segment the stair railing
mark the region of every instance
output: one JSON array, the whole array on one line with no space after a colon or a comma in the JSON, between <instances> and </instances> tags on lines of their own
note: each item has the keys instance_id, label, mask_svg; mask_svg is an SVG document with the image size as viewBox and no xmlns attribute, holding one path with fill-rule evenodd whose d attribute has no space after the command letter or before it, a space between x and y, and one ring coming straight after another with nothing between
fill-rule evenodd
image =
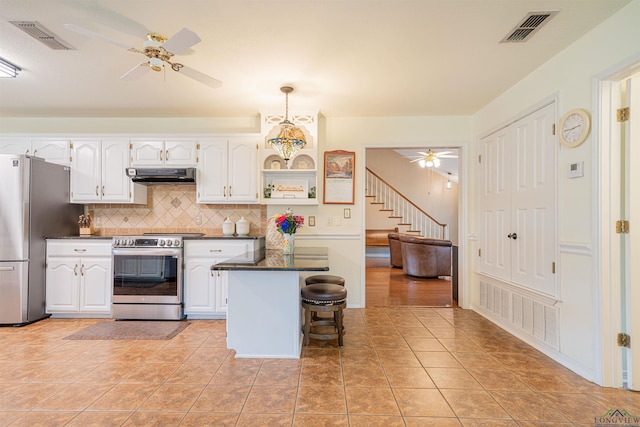
<instances>
[{"instance_id":1,"label":"stair railing","mask_svg":"<svg viewBox=\"0 0 640 427\"><path fill-rule=\"evenodd\" d=\"M374 202L383 204L383 209L391 211L391 216L400 218L402 224L406 224L410 226L410 231L418 233L423 237L449 240L449 230L447 225L440 223L388 183L368 168L366 168L366 184L365 195L374 197Z\"/></svg>"}]
</instances>

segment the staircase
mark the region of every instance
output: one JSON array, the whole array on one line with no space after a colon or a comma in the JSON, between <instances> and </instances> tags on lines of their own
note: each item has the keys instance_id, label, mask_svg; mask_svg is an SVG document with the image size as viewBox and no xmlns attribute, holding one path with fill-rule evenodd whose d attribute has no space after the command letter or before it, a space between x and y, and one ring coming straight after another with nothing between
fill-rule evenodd
<instances>
[{"instance_id":1,"label":"staircase","mask_svg":"<svg viewBox=\"0 0 640 427\"><path fill-rule=\"evenodd\" d=\"M398 224L397 229L399 232L418 235L423 237L441 239L449 239L449 234L448 225L440 223L412 202L393 187L373 172L368 168L366 168L366 184L365 195L370 201L371 205L379 205L379 211L387 213L389 218L396 219Z\"/></svg>"}]
</instances>

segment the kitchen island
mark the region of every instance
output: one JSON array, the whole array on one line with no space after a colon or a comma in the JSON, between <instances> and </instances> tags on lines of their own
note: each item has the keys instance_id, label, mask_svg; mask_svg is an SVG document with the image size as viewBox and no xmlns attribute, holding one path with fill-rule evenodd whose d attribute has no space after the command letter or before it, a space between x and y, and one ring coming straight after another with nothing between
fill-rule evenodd
<instances>
[{"instance_id":1,"label":"kitchen island","mask_svg":"<svg viewBox=\"0 0 640 427\"><path fill-rule=\"evenodd\" d=\"M237 358L300 358L302 342L302 312L300 298L300 289L304 282L300 276L301 272L329 271L328 248L308 247L296 248L294 255L284 255L282 250L263 249L263 257L258 256L259 261L248 264L246 256L210 266L212 270L228 271L227 344L228 348L235 350Z\"/></svg>"}]
</instances>

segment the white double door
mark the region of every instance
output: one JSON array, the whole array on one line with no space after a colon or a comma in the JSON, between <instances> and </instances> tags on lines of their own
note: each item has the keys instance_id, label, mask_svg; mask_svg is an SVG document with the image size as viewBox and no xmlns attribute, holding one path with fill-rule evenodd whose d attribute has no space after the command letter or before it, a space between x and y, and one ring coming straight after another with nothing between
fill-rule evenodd
<instances>
[{"instance_id":1,"label":"white double door","mask_svg":"<svg viewBox=\"0 0 640 427\"><path fill-rule=\"evenodd\" d=\"M481 273L548 295L557 296L556 280L554 276L556 249L556 139L554 135L555 104L550 104L481 139L479 164L480 186L479 203L481 207L480 228L481 232L479 269Z\"/></svg>"}]
</instances>

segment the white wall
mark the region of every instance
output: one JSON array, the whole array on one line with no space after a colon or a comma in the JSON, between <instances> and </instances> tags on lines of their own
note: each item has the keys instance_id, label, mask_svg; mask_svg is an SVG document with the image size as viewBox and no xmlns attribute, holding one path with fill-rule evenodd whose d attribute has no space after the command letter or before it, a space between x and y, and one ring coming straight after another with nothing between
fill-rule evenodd
<instances>
[{"instance_id":1,"label":"white wall","mask_svg":"<svg viewBox=\"0 0 640 427\"><path fill-rule=\"evenodd\" d=\"M594 131L581 147L570 149L560 147L558 151L558 271L562 300L559 304L560 310L560 361L590 379L598 380L600 374L598 337L600 333L597 314L593 308L598 306L599 294L599 285L596 273L598 261L595 249L598 245L596 209L597 192L595 171ZM559 117L572 108L582 108L594 114L597 110L594 101L593 77L638 54L640 47L640 1L634 1L602 24L594 29L479 111L473 118L476 140L481 136L504 125L521 113L540 103L542 99L557 96ZM584 161L584 177L579 179L567 179L566 172L568 164L577 161ZM473 292L472 305L478 306L477 293Z\"/></svg>"}]
</instances>

